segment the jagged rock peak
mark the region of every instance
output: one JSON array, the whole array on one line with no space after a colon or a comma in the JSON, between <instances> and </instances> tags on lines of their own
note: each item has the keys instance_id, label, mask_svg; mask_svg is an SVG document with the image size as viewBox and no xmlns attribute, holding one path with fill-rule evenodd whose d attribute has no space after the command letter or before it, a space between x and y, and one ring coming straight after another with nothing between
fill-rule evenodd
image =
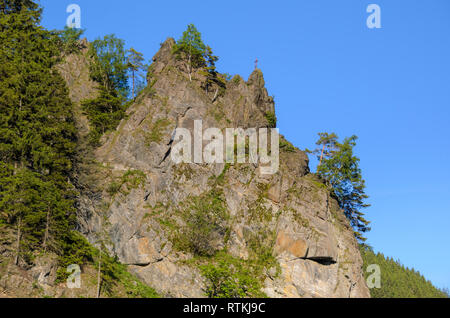
<instances>
[{"instance_id":1,"label":"jagged rock peak","mask_svg":"<svg viewBox=\"0 0 450 318\"><path fill-rule=\"evenodd\" d=\"M174 59L172 52L173 46L175 45L175 41L174 39L169 37L162 43L160 48L158 52L156 53L152 59L153 62L151 70L152 73L159 73L163 70L165 66L169 64L171 60L175 60Z\"/></svg>"},{"instance_id":2,"label":"jagged rock peak","mask_svg":"<svg viewBox=\"0 0 450 318\"><path fill-rule=\"evenodd\" d=\"M247 80L248 85L252 85L257 86L263 88L265 87L265 82L264 78L263 73L259 68L255 68L255 69L250 75L248 81Z\"/></svg>"}]
</instances>

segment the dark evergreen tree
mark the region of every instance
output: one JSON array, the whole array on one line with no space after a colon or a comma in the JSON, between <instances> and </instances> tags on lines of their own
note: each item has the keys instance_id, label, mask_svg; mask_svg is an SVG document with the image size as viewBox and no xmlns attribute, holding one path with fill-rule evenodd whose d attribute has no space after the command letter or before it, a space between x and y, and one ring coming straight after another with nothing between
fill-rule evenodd
<instances>
[{"instance_id":1,"label":"dark evergreen tree","mask_svg":"<svg viewBox=\"0 0 450 318\"><path fill-rule=\"evenodd\" d=\"M98 145L101 136L106 132L116 128L117 125L124 116L126 107L123 103L123 99L117 96L115 92L110 92L102 86L98 98L86 100L82 102L82 107L85 113L86 113L91 124L91 129L89 137L91 144L95 146Z\"/></svg>"},{"instance_id":2,"label":"dark evergreen tree","mask_svg":"<svg viewBox=\"0 0 450 318\"><path fill-rule=\"evenodd\" d=\"M28 167L45 174L59 173L66 174L71 168L71 157L74 151L75 143L75 126L71 110L72 106L64 80L53 67L58 61L60 54L55 37L49 32L41 28L37 25L40 20L40 9L27 9L16 13L0 14L0 25L7 26L0 35L0 75L2 79L0 86L0 159L20 167Z\"/></svg>"},{"instance_id":3,"label":"dark evergreen tree","mask_svg":"<svg viewBox=\"0 0 450 318\"><path fill-rule=\"evenodd\" d=\"M68 54L79 53L81 48L80 43L80 38L84 31L83 29L70 28L66 26L63 30L58 32L57 34L59 35L61 42L62 49L65 54Z\"/></svg>"},{"instance_id":4,"label":"dark evergreen tree","mask_svg":"<svg viewBox=\"0 0 450 318\"><path fill-rule=\"evenodd\" d=\"M5 15L8 14L17 13L23 10L40 11L39 7L34 1L30 0L1 0L0 3L0 13Z\"/></svg>"},{"instance_id":5,"label":"dark evergreen tree","mask_svg":"<svg viewBox=\"0 0 450 318\"><path fill-rule=\"evenodd\" d=\"M72 105L65 82L55 69L61 55L58 38L52 33L39 26L41 10L33 1L1 1L0 20L2 30L0 36L0 124L0 223L14 230L15 234L13 245L16 253L14 262L18 264L22 261L31 262L34 251L39 250L56 252L62 257L67 237L72 235L75 215L73 190L68 182L71 173L73 156L76 140L76 134L72 111Z\"/></svg>"},{"instance_id":6,"label":"dark evergreen tree","mask_svg":"<svg viewBox=\"0 0 450 318\"><path fill-rule=\"evenodd\" d=\"M317 155L320 151L320 158L322 163L317 169L317 174L322 178L326 180L327 185L332 193L336 198L355 231L355 236L362 242L366 240L363 235L370 230L369 226L370 222L365 219L362 210L370 206L366 201L368 197L365 193L365 184L359 164L359 159L353 154L353 149L356 145L357 136L353 136L346 138L341 144L337 140L337 134L320 133L320 138L317 144L323 146L322 150L316 150Z\"/></svg>"}]
</instances>

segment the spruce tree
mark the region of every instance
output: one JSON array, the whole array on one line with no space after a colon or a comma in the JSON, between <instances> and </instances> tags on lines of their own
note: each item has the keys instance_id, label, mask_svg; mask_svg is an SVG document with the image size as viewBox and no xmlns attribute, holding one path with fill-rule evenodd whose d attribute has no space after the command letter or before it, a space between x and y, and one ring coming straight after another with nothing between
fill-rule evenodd
<instances>
[{"instance_id":1,"label":"spruce tree","mask_svg":"<svg viewBox=\"0 0 450 318\"><path fill-rule=\"evenodd\" d=\"M56 35L40 27L41 9L32 1L4 1L0 1L0 23L2 30L0 34L0 118L0 222L14 231L15 237L12 245L15 250L15 263L31 262L34 251L38 250L51 251L62 255L67 237L71 235L75 216L73 190L68 182L72 167L72 157L75 149L76 135L71 103L65 82L55 69L61 55Z\"/></svg>"}]
</instances>

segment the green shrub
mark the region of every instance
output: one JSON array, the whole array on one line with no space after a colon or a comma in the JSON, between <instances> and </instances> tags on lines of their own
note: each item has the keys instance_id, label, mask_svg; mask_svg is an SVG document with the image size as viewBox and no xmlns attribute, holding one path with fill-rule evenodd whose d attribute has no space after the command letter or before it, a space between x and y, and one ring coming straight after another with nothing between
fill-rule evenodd
<instances>
[{"instance_id":1,"label":"green shrub","mask_svg":"<svg viewBox=\"0 0 450 318\"><path fill-rule=\"evenodd\" d=\"M231 80L233 84L234 83L235 85L239 85L242 79L239 75L235 75Z\"/></svg>"},{"instance_id":2,"label":"green shrub","mask_svg":"<svg viewBox=\"0 0 450 318\"><path fill-rule=\"evenodd\" d=\"M277 120L276 116L274 112L266 112L265 114L265 118L266 118L268 122L269 128L276 128L277 124Z\"/></svg>"},{"instance_id":3,"label":"green shrub","mask_svg":"<svg viewBox=\"0 0 450 318\"><path fill-rule=\"evenodd\" d=\"M99 145L100 138L104 133L115 129L119 123L125 116L127 104L123 104L123 99L110 92L103 88L100 88L100 95L96 98L86 100L82 102L82 108L89 120L91 127L89 138L90 143L95 146Z\"/></svg>"},{"instance_id":4,"label":"green shrub","mask_svg":"<svg viewBox=\"0 0 450 318\"><path fill-rule=\"evenodd\" d=\"M129 170L117 181L112 181L107 187L106 191L112 196L120 191L124 194L128 194L128 192L124 190L121 191L123 185L126 185L128 190L135 189L141 186L145 183L146 177L145 173L139 170Z\"/></svg>"},{"instance_id":5,"label":"green shrub","mask_svg":"<svg viewBox=\"0 0 450 318\"><path fill-rule=\"evenodd\" d=\"M295 152L296 150L296 148L289 142L283 137L281 138L280 139L279 146L280 150L282 150L288 152Z\"/></svg>"},{"instance_id":6,"label":"green shrub","mask_svg":"<svg viewBox=\"0 0 450 318\"><path fill-rule=\"evenodd\" d=\"M167 128L171 123L170 120L169 120L165 118L161 118L163 119L158 119L153 125L149 133L145 135L146 144L149 145L153 142L158 143L162 141L163 134Z\"/></svg>"},{"instance_id":7,"label":"green shrub","mask_svg":"<svg viewBox=\"0 0 450 318\"><path fill-rule=\"evenodd\" d=\"M205 291L208 297L213 298L248 298L246 297L256 298L267 297L261 290L262 288L262 281L255 271L254 267L251 263L221 252L215 258L211 263L199 266L201 273L207 280L207 287Z\"/></svg>"},{"instance_id":8,"label":"green shrub","mask_svg":"<svg viewBox=\"0 0 450 318\"><path fill-rule=\"evenodd\" d=\"M215 189L201 196L191 198L186 204L182 216L185 222L185 226L181 228L177 240L178 247L199 256L211 256L218 252L214 242L219 240L224 241L229 232L229 227L228 222L229 217L224 197L222 191Z\"/></svg>"}]
</instances>

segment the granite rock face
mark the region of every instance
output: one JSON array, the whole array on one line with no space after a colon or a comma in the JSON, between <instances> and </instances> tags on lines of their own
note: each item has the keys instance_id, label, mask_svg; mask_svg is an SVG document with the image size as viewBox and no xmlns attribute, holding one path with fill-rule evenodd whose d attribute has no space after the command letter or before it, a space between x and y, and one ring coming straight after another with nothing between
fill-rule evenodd
<instances>
[{"instance_id":1,"label":"granite rock face","mask_svg":"<svg viewBox=\"0 0 450 318\"><path fill-rule=\"evenodd\" d=\"M282 271L276 276L273 269L268 269L264 282L264 292L270 297L369 297L369 291L363 278L361 257L352 230L342 212L323 184L309 173L308 158L305 153L295 148L280 148L280 170L274 175L261 174L261 165L252 163L234 164L175 164L170 156L173 145L171 138L175 128L186 128L193 132L194 120L202 120L203 128L262 128L271 126L269 115L275 113L273 98L268 95L262 72L256 69L246 82L237 75L222 87L218 85L206 89L203 84L205 79L201 72L193 72L191 82L182 62L171 55L174 39L168 39L161 46L150 67L148 77L149 86L138 96L115 132L104 136L101 147L96 150L95 157L101 167L97 177L97 193L82 191L79 200L80 231L94 243L97 232L106 232L110 242L109 249L143 281L167 297L205 297L205 280L197 268L188 264L193 255L175 247L170 228L184 224L179 214L180 208L189 198L200 196L212 190L212 180L222 180L218 186L223 193L231 226L228 239L219 235L210 243L216 251L226 248L235 258L248 259L251 239L264 232L274 236L268 244Z\"/></svg>"}]
</instances>

